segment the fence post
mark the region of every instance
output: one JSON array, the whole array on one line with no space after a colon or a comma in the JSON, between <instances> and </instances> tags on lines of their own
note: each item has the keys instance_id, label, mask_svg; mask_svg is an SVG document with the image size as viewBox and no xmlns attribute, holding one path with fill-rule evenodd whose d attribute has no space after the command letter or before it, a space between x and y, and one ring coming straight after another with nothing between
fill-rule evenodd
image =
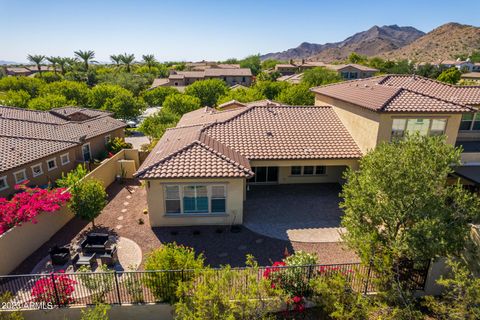
<instances>
[{"instance_id":1,"label":"fence post","mask_svg":"<svg viewBox=\"0 0 480 320\"><path fill-rule=\"evenodd\" d=\"M122 304L119 285L118 279L118 275L116 270L115 269L114 274L116 287L118 302L119 306L120 305Z\"/></svg>"},{"instance_id":2,"label":"fence post","mask_svg":"<svg viewBox=\"0 0 480 320\"><path fill-rule=\"evenodd\" d=\"M60 301L58 292L55 279L54 273L52 271L51 276L51 282L52 280L55 295L57 306L60 307Z\"/></svg>"},{"instance_id":3,"label":"fence post","mask_svg":"<svg viewBox=\"0 0 480 320\"><path fill-rule=\"evenodd\" d=\"M366 295L368 292L368 287L371 274L372 264L373 264L373 260L370 260L370 262L368 268L367 278L365 283L364 294Z\"/></svg>"}]
</instances>

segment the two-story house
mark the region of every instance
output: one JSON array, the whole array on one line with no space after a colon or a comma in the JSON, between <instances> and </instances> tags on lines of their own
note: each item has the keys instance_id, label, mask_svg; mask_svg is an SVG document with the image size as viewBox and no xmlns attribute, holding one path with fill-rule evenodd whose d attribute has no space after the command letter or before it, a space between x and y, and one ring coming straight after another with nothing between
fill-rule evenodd
<instances>
[{"instance_id":1,"label":"two-story house","mask_svg":"<svg viewBox=\"0 0 480 320\"><path fill-rule=\"evenodd\" d=\"M42 111L0 106L0 197L6 197L15 192L14 185L28 181L31 186L45 186L53 183L64 173L73 169L80 163L87 162L106 155L106 144L115 137L124 137L125 123L113 118L109 112L75 107L68 107Z\"/></svg>"},{"instance_id":2,"label":"two-story house","mask_svg":"<svg viewBox=\"0 0 480 320\"><path fill-rule=\"evenodd\" d=\"M423 135L445 135L447 143L454 144L467 139L480 141L475 106L480 105L480 87L461 87L444 84L431 79L407 75L389 75L350 81L313 88L316 97L314 106L289 106L267 101L252 102L247 104L231 103L223 110L204 108L185 114L175 128L168 129L135 175L146 182L150 221L153 226L211 224L238 224L243 222L244 201L248 199L247 186L261 184L276 184L291 185L311 183L341 183L344 170L348 167L357 168L359 159L381 142L403 137L408 132L418 132Z\"/></svg>"}]
</instances>

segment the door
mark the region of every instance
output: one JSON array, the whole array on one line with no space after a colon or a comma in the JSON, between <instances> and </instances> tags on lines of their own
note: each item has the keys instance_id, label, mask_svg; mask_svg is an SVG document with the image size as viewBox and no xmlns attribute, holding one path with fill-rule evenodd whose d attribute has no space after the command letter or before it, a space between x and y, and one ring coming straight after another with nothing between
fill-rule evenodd
<instances>
[{"instance_id":1,"label":"door","mask_svg":"<svg viewBox=\"0 0 480 320\"><path fill-rule=\"evenodd\" d=\"M84 161L89 161L91 160L91 156L90 145L88 144L84 144L82 147L82 152Z\"/></svg>"},{"instance_id":2,"label":"door","mask_svg":"<svg viewBox=\"0 0 480 320\"><path fill-rule=\"evenodd\" d=\"M249 183L268 184L273 184L278 183L278 167L252 167L252 171L256 174L252 178L248 180Z\"/></svg>"}]
</instances>

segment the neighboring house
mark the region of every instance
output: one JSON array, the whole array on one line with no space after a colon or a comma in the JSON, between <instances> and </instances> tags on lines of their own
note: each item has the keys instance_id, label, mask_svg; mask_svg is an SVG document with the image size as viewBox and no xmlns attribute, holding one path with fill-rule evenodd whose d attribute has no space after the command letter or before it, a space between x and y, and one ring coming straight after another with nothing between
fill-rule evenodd
<instances>
[{"instance_id":1,"label":"neighboring house","mask_svg":"<svg viewBox=\"0 0 480 320\"><path fill-rule=\"evenodd\" d=\"M434 63L432 64L440 67L447 68L455 67L459 69L460 70L468 72L479 72L480 70L480 63L474 63L472 62L468 59L464 61L459 59L455 60L445 60L438 63Z\"/></svg>"},{"instance_id":2,"label":"neighboring house","mask_svg":"<svg viewBox=\"0 0 480 320\"><path fill-rule=\"evenodd\" d=\"M170 86L183 88L199 80L214 79L219 79L225 81L228 86L241 85L247 87L252 84L253 77L250 68L208 68L202 71L173 71L168 78L155 79L150 89L152 89L161 86Z\"/></svg>"},{"instance_id":3,"label":"neighboring house","mask_svg":"<svg viewBox=\"0 0 480 320\"><path fill-rule=\"evenodd\" d=\"M288 82L292 84L299 84L301 81L303 77L303 73L298 73L300 74L295 74L282 76L276 79L278 81L284 81Z\"/></svg>"},{"instance_id":4,"label":"neighboring house","mask_svg":"<svg viewBox=\"0 0 480 320\"><path fill-rule=\"evenodd\" d=\"M67 172L75 168L77 164L98 158L105 154L107 141L116 137L124 137L124 123L111 117L110 113L96 110L73 107L68 107L43 111L39 111L0 106L0 169L0 197L8 196L15 192L14 185L28 180L30 185L45 186L59 178L63 172Z\"/></svg>"},{"instance_id":5,"label":"neighboring house","mask_svg":"<svg viewBox=\"0 0 480 320\"><path fill-rule=\"evenodd\" d=\"M469 72L461 75L461 79L468 80L480 81L480 72Z\"/></svg>"},{"instance_id":6,"label":"neighboring house","mask_svg":"<svg viewBox=\"0 0 480 320\"><path fill-rule=\"evenodd\" d=\"M278 72L284 76L294 76L291 78L280 77L280 78L276 80L282 81L287 81L293 83L298 83L301 79L303 71L310 69L319 67L323 67L337 72L341 75L343 79L347 80L358 79L362 79L371 77L380 70L373 68L357 64L326 64L322 62L308 61L302 60L299 64L292 61L288 64L278 64L275 69ZM296 73L299 77L294 77Z\"/></svg>"},{"instance_id":7,"label":"neighboring house","mask_svg":"<svg viewBox=\"0 0 480 320\"><path fill-rule=\"evenodd\" d=\"M12 76L32 76L37 73L38 73L38 69L37 66L32 66L16 67L12 67L6 66L8 67L4 67L6 74ZM40 66L40 70L43 72L52 71L54 71L53 67L51 66Z\"/></svg>"},{"instance_id":8,"label":"neighboring house","mask_svg":"<svg viewBox=\"0 0 480 320\"><path fill-rule=\"evenodd\" d=\"M190 71L203 71L210 68L222 68L227 69L240 68L240 64L225 64L209 61L202 61L200 62L192 62L186 63L186 69Z\"/></svg>"},{"instance_id":9,"label":"neighboring house","mask_svg":"<svg viewBox=\"0 0 480 320\"><path fill-rule=\"evenodd\" d=\"M359 159L380 142L404 137L407 132L417 131L425 135L446 135L448 143L454 144L468 136L463 135L468 119L476 110L471 106L480 105L480 87L459 87L416 76L391 75L340 83L313 88L316 97L315 106L288 106L268 101L262 101L243 104L231 101L230 106L238 104L237 108L226 110L202 108L183 115L176 128L168 129L135 175L146 183L151 226L215 224L240 224L243 220L243 204L246 199L248 184L282 184L342 182L342 174L347 167L357 168ZM480 140L480 130L467 138Z\"/></svg>"}]
</instances>

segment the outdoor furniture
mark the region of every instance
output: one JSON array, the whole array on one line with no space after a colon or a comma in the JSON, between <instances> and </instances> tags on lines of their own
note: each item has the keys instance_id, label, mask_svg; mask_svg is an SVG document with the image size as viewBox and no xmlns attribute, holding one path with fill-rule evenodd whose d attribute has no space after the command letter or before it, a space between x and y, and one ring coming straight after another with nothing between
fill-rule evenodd
<instances>
[{"instance_id":1,"label":"outdoor furniture","mask_svg":"<svg viewBox=\"0 0 480 320\"><path fill-rule=\"evenodd\" d=\"M81 243L80 245L82 249L83 252L88 253L104 253L106 249L107 243L109 239L109 238L108 234L102 233L91 233L86 236L86 237Z\"/></svg>"},{"instance_id":2,"label":"outdoor furniture","mask_svg":"<svg viewBox=\"0 0 480 320\"><path fill-rule=\"evenodd\" d=\"M96 264L95 253L87 255L80 254L76 253L72 259L72 263L74 270L76 270L82 266L88 266L90 267L92 271L96 269Z\"/></svg>"},{"instance_id":3,"label":"outdoor furniture","mask_svg":"<svg viewBox=\"0 0 480 320\"><path fill-rule=\"evenodd\" d=\"M110 267L115 265L118 261L117 247L114 244L111 248L107 249L106 250L105 252L96 254L97 256L101 261L101 263L106 265Z\"/></svg>"},{"instance_id":4,"label":"outdoor furniture","mask_svg":"<svg viewBox=\"0 0 480 320\"><path fill-rule=\"evenodd\" d=\"M60 247L56 245L55 246L49 249L49 254L53 265L65 265L68 261L70 257L70 251L68 247Z\"/></svg>"}]
</instances>

